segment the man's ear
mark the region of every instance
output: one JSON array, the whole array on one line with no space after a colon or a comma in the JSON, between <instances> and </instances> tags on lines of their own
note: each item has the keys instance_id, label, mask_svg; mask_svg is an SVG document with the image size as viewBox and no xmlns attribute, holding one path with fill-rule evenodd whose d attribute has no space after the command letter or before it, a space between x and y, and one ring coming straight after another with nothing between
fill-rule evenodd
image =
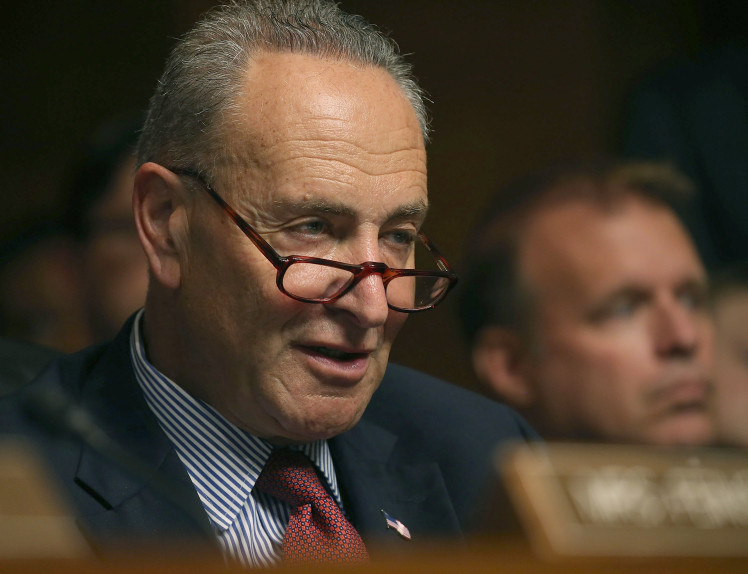
<instances>
[{"instance_id":1,"label":"man's ear","mask_svg":"<svg viewBox=\"0 0 748 574\"><path fill-rule=\"evenodd\" d=\"M472 359L475 372L479 379L486 384L503 400L512 406L519 408L528 408L534 403L535 399L531 382L526 371L526 345L518 334L513 330L496 326L490 326L484 328L478 335L473 346Z\"/></svg>"},{"instance_id":2,"label":"man's ear","mask_svg":"<svg viewBox=\"0 0 748 574\"><path fill-rule=\"evenodd\" d=\"M180 286L182 268L186 255L184 251L187 225L183 186L177 175L160 165L149 162L140 167L135 176L133 199L133 209L139 236L147 257L152 277L165 287L173 290Z\"/></svg>"}]
</instances>

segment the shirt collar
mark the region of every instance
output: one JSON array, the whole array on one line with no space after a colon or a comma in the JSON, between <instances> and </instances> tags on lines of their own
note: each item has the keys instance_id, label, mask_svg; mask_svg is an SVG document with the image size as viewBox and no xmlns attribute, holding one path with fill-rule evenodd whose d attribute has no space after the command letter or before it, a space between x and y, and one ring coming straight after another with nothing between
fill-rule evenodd
<instances>
[{"instance_id":1,"label":"shirt collar","mask_svg":"<svg viewBox=\"0 0 748 574\"><path fill-rule=\"evenodd\" d=\"M143 314L141 309L136 316L131 334L130 351L136 379L144 393L148 405L155 415L161 427L172 442L189 473L207 512L214 523L221 528L228 528L245 503L273 447L270 443L235 426L208 404L192 396L153 366L147 358L141 331ZM337 502L341 503L335 472L327 441L320 440L297 447L308 456L320 471Z\"/></svg>"}]
</instances>

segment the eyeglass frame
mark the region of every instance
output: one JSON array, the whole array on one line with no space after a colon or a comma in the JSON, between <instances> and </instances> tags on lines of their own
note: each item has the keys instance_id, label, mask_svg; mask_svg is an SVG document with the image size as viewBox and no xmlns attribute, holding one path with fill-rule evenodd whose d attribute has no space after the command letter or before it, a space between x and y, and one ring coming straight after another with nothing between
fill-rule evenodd
<instances>
[{"instance_id":1,"label":"eyeglass frame","mask_svg":"<svg viewBox=\"0 0 748 574\"><path fill-rule=\"evenodd\" d=\"M275 250L210 184L201 172L188 168L178 168L162 166L178 176L192 178L198 181L211 198L227 213L229 217L276 269L276 284L280 292L292 299L306 303L319 303L324 304L333 303L347 293L363 279L372 274L380 274L386 292L387 286L393 279L404 276L424 276L445 278L450 282L439 298L426 307L413 309L405 309L394 306L387 300L388 307L393 310L405 313L414 313L430 310L445 299L450 290L456 285L458 278L442 254L420 229L416 234L442 270L429 271L425 270L392 268L382 262L367 261L360 264L350 264L329 259L298 255L281 256ZM287 270L293 263L308 263L341 269L352 273L353 279L347 287L333 296L325 298L305 298L288 292L283 285L283 279Z\"/></svg>"}]
</instances>

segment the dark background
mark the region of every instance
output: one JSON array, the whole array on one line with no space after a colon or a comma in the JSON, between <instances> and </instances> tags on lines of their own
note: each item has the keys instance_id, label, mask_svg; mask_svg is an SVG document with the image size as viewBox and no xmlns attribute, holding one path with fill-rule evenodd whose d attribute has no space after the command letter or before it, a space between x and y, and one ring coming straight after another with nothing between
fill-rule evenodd
<instances>
[{"instance_id":1,"label":"dark background","mask_svg":"<svg viewBox=\"0 0 748 574\"><path fill-rule=\"evenodd\" d=\"M671 59L691 57L701 47L746 34L746 8L738 1L508 0L432 1L420 0L342 0L344 9L362 14L393 35L415 66L416 73L433 100L434 140L429 149L431 216L425 229L458 268L465 233L489 194L524 172L563 157L617 151L628 93L642 78ZM213 2L202 0L71 0L67 2L13 2L2 14L0 160L4 209L0 210L0 230L6 234L24 219L58 207L61 183L72 155L101 121L124 111L145 109L169 47ZM393 359L473 388L474 384L454 316L454 298L437 311L411 317L397 344Z\"/></svg>"}]
</instances>

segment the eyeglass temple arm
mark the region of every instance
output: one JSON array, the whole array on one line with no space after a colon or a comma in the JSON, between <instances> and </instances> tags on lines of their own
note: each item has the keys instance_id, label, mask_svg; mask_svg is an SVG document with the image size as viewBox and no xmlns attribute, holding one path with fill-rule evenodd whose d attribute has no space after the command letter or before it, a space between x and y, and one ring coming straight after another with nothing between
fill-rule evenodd
<instances>
[{"instance_id":1,"label":"eyeglass temple arm","mask_svg":"<svg viewBox=\"0 0 748 574\"><path fill-rule=\"evenodd\" d=\"M190 177L197 180L208 194L229 216L242 231L255 245L277 270L283 264L284 258L280 256L264 238L256 232L252 226L238 214L232 206L227 203L219 193L215 191L200 172L191 169L173 168L167 168L174 173L178 175Z\"/></svg>"},{"instance_id":2,"label":"eyeglass temple arm","mask_svg":"<svg viewBox=\"0 0 748 574\"><path fill-rule=\"evenodd\" d=\"M199 182L203 188L224 210L235 223L273 265L276 269L280 269L286 259L282 257L256 232L253 227L237 213L232 206L227 203L219 193L215 191L200 172L191 169L177 168L166 168L178 175L191 177ZM428 238L423 231L419 231L418 235L426 247L443 267L444 271L449 272L456 279L455 275L446 259L434 244Z\"/></svg>"},{"instance_id":3,"label":"eyeglass temple arm","mask_svg":"<svg viewBox=\"0 0 748 574\"><path fill-rule=\"evenodd\" d=\"M427 237L423 231L419 231L418 235L423 242L426 247L432 255L436 258L437 262L443 266L443 270L453 274L456 280L456 274L452 271L451 267L445 258L433 242Z\"/></svg>"}]
</instances>

